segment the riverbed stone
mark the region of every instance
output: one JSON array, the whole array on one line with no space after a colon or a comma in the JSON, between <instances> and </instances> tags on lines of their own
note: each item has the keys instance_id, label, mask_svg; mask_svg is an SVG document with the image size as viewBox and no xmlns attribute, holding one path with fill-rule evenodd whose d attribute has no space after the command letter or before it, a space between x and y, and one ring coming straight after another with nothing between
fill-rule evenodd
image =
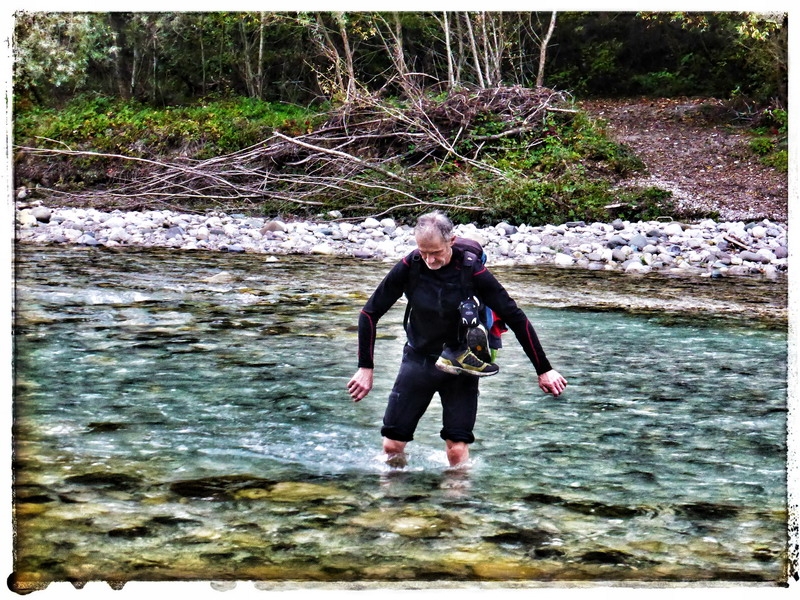
<instances>
[{"instance_id":1,"label":"riverbed stone","mask_svg":"<svg viewBox=\"0 0 800 600\"><path fill-rule=\"evenodd\" d=\"M31 210L27 209L22 210L17 212L16 219L18 224L22 227L29 227L36 226L39 222L37 218L34 215Z\"/></svg>"},{"instance_id":2,"label":"riverbed stone","mask_svg":"<svg viewBox=\"0 0 800 600\"><path fill-rule=\"evenodd\" d=\"M628 245L632 247L633 249L641 251L648 243L647 238L640 234L636 234L628 241Z\"/></svg>"},{"instance_id":3,"label":"riverbed stone","mask_svg":"<svg viewBox=\"0 0 800 600\"><path fill-rule=\"evenodd\" d=\"M122 242L126 241L130 237L124 227L114 227L108 233L107 238L112 241L117 242Z\"/></svg>"},{"instance_id":4,"label":"riverbed stone","mask_svg":"<svg viewBox=\"0 0 800 600\"><path fill-rule=\"evenodd\" d=\"M377 219L373 218L366 218L362 223L362 227L365 229L376 229L380 227L380 223Z\"/></svg>"},{"instance_id":5,"label":"riverbed stone","mask_svg":"<svg viewBox=\"0 0 800 600\"><path fill-rule=\"evenodd\" d=\"M104 221L104 227L111 229L124 228L126 224L124 217L117 215L115 215L110 217Z\"/></svg>"},{"instance_id":6,"label":"riverbed stone","mask_svg":"<svg viewBox=\"0 0 800 600\"><path fill-rule=\"evenodd\" d=\"M640 274L648 272L650 268L639 260L633 260L627 261L624 265L624 269L626 273L638 273Z\"/></svg>"},{"instance_id":7,"label":"riverbed stone","mask_svg":"<svg viewBox=\"0 0 800 600\"><path fill-rule=\"evenodd\" d=\"M279 220L270 220L264 224L261 230L261 234L268 232L287 232L287 227L285 223ZM218 218L214 220L210 219L209 220L206 225L213 228L219 227L221 224Z\"/></svg>"},{"instance_id":8,"label":"riverbed stone","mask_svg":"<svg viewBox=\"0 0 800 600\"><path fill-rule=\"evenodd\" d=\"M96 246L101 243L95 238L93 234L89 233L84 233L77 241L78 244L88 246Z\"/></svg>"},{"instance_id":9,"label":"riverbed stone","mask_svg":"<svg viewBox=\"0 0 800 600\"><path fill-rule=\"evenodd\" d=\"M619 263L625 261L631 253L632 249L627 246L620 246L614 248L611 256L612 260Z\"/></svg>"},{"instance_id":10,"label":"riverbed stone","mask_svg":"<svg viewBox=\"0 0 800 600\"><path fill-rule=\"evenodd\" d=\"M745 251L740 253L740 258L744 261L756 262L761 263L768 263L769 259L761 254L754 252L749 251Z\"/></svg>"},{"instance_id":11,"label":"riverbed stone","mask_svg":"<svg viewBox=\"0 0 800 600\"><path fill-rule=\"evenodd\" d=\"M664 233L668 236L679 236L683 234L683 226L679 223L674 222L667 224L664 228Z\"/></svg>"},{"instance_id":12,"label":"riverbed stone","mask_svg":"<svg viewBox=\"0 0 800 600\"><path fill-rule=\"evenodd\" d=\"M52 216L52 212L49 208L42 206L37 206L31 209L31 214L38 222L47 223L49 222Z\"/></svg>"},{"instance_id":13,"label":"riverbed stone","mask_svg":"<svg viewBox=\"0 0 800 600\"><path fill-rule=\"evenodd\" d=\"M627 246L629 241L620 235L614 235L608 240L607 245L608 248L614 249L621 246Z\"/></svg>"},{"instance_id":14,"label":"riverbed stone","mask_svg":"<svg viewBox=\"0 0 800 600\"><path fill-rule=\"evenodd\" d=\"M326 255L330 255L334 254L334 249L328 244L322 243L324 244L317 244L311 248L311 253L313 254Z\"/></svg>"},{"instance_id":15,"label":"riverbed stone","mask_svg":"<svg viewBox=\"0 0 800 600\"><path fill-rule=\"evenodd\" d=\"M566 254L561 253L557 253L554 257L554 264L558 266L570 266L576 261L573 257Z\"/></svg>"}]
</instances>

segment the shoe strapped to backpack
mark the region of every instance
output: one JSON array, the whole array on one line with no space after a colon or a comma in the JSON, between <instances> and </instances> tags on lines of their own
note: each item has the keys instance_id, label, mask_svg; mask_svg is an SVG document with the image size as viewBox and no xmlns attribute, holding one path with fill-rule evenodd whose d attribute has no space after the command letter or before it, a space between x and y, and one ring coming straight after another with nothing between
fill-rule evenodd
<instances>
[{"instance_id":1,"label":"shoe strapped to backpack","mask_svg":"<svg viewBox=\"0 0 800 600\"><path fill-rule=\"evenodd\" d=\"M472 351L468 345L465 349L455 350L445 346L435 365L438 369L451 374L467 374L480 377L495 375L500 369L497 365L480 360Z\"/></svg>"},{"instance_id":2,"label":"shoe strapped to backpack","mask_svg":"<svg viewBox=\"0 0 800 600\"><path fill-rule=\"evenodd\" d=\"M468 328L466 335L466 341L469 348L478 359L486 363L494 363L494 352L490 347L487 333L485 328L481 323L475 327Z\"/></svg>"}]
</instances>

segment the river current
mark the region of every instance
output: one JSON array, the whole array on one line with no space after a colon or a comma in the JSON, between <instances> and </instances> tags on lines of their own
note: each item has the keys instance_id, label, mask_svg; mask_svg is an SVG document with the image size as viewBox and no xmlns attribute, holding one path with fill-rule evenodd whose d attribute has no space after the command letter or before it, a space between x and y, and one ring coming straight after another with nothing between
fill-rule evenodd
<instances>
[{"instance_id":1,"label":"river current","mask_svg":"<svg viewBox=\"0 0 800 600\"><path fill-rule=\"evenodd\" d=\"M493 269L533 322L551 362L570 382L565 395L555 399L538 391L534 372L511 333L505 334L498 375L482 382L475 444L468 469L449 470L439 433L440 412L435 399L409 448L407 468L390 469L380 452L380 421L404 343L401 304L379 323L375 389L363 402L352 403L344 386L355 370L357 311L392 264L343 258L264 255L17 245L15 259L14 372L14 577L24 585L48 581L231 580L322 582L508 581L783 582L787 574L787 338L785 281L625 275L538 267L506 267Z\"/></svg>"}]
</instances>

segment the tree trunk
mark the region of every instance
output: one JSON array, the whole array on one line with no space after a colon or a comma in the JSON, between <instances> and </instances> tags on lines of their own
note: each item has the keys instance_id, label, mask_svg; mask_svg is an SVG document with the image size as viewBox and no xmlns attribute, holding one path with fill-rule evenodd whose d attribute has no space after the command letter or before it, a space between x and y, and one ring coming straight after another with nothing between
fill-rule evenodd
<instances>
[{"instance_id":1,"label":"tree trunk","mask_svg":"<svg viewBox=\"0 0 800 600\"><path fill-rule=\"evenodd\" d=\"M334 69L334 79L333 83L337 92L346 93L344 86L343 78L341 70L341 58L337 48L330 37L321 13L316 13L316 23L317 30L323 41L319 42L323 52L330 60ZM330 96L334 95L333 91L330 91Z\"/></svg>"},{"instance_id":2,"label":"tree trunk","mask_svg":"<svg viewBox=\"0 0 800 600\"><path fill-rule=\"evenodd\" d=\"M540 48L539 64L536 82L536 87L538 88L543 87L544 77L544 71L546 59L546 55L547 47L554 31L556 20L556 11L553 11L551 15L550 24L547 32L541 43Z\"/></svg>"},{"instance_id":3,"label":"tree trunk","mask_svg":"<svg viewBox=\"0 0 800 600\"><path fill-rule=\"evenodd\" d=\"M457 55L458 59L455 65L455 81L459 86L461 82L461 75L466 54L464 43L464 35L462 21L458 16L457 11L455 14L455 22L457 31L458 49Z\"/></svg>"},{"instance_id":4,"label":"tree trunk","mask_svg":"<svg viewBox=\"0 0 800 600\"><path fill-rule=\"evenodd\" d=\"M244 68L244 77L249 98L255 97L254 80L254 76L250 59L250 46L247 35L245 21L245 17L242 17L239 22L239 26L242 48L242 61Z\"/></svg>"},{"instance_id":5,"label":"tree trunk","mask_svg":"<svg viewBox=\"0 0 800 600\"><path fill-rule=\"evenodd\" d=\"M455 85L455 77L453 61L453 56L450 37L450 29L447 11L443 11L443 27L445 38L447 62L448 80L448 86L451 90Z\"/></svg>"},{"instance_id":6,"label":"tree trunk","mask_svg":"<svg viewBox=\"0 0 800 600\"><path fill-rule=\"evenodd\" d=\"M261 99L263 98L264 76L264 55L266 40L265 30L266 30L267 12L260 12L259 35L259 45L256 81L257 98Z\"/></svg>"},{"instance_id":7,"label":"tree trunk","mask_svg":"<svg viewBox=\"0 0 800 600\"><path fill-rule=\"evenodd\" d=\"M502 58L505 51L505 36L503 18L503 12L493 14L486 34L484 43L487 49L487 80L490 80L490 85L499 86L502 81ZM483 18L486 20L486 13Z\"/></svg>"},{"instance_id":8,"label":"tree trunk","mask_svg":"<svg viewBox=\"0 0 800 600\"><path fill-rule=\"evenodd\" d=\"M127 59L127 48L129 48L127 37L125 33L126 18L123 13L111 12L109 15L109 22L114 33L114 44L117 49L113 56L115 86L121 99L129 99L131 95L128 81L128 74L130 70L129 62Z\"/></svg>"},{"instance_id":9,"label":"tree trunk","mask_svg":"<svg viewBox=\"0 0 800 600\"><path fill-rule=\"evenodd\" d=\"M387 27L391 39L391 43L387 41L379 25L376 29L391 60L404 93L407 98L415 98L419 95L417 87L412 79L405 60L402 25L399 13L392 13L393 19L393 24L391 25L380 15L376 18Z\"/></svg>"},{"instance_id":10,"label":"tree trunk","mask_svg":"<svg viewBox=\"0 0 800 600\"><path fill-rule=\"evenodd\" d=\"M478 84L481 89L485 89L486 85L485 85L475 38L469 13L464 13L465 21L467 25L470 44L472 52L475 70L478 80Z\"/></svg>"},{"instance_id":11,"label":"tree trunk","mask_svg":"<svg viewBox=\"0 0 800 600\"><path fill-rule=\"evenodd\" d=\"M198 24L199 26L199 42L201 58L201 87L203 95L205 96L207 92L206 60L205 51L203 29L204 19L201 14Z\"/></svg>"},{"instance_id":12,"label":"tree trunk","mask_svg":"<svg viewBox=\"0 0 800 600\"><path fill-rule=\"evenodd\" d=\"M487 87L492 87L494 83L490 67L489 50L489 39L487 29L487 16L485 12L482 12L480 16L482 35L483 59L483 63L484 75Z\"/></svg>"},{"instance_id":13,"label":"tree trunk","mask_svg":"<svg viewBox=\"0 0 800 600\"><path fill-rule=\"evenodd\" d=\"M345 26L346 22L344 17L344 13L336 13L335 15L343 45L345 56L345 65L347 74L346 95L346 101L349 102L355 94L356 88L356 78L353 59L352 50L350 46L348 35Z\"/></svg>"}]
</instances>

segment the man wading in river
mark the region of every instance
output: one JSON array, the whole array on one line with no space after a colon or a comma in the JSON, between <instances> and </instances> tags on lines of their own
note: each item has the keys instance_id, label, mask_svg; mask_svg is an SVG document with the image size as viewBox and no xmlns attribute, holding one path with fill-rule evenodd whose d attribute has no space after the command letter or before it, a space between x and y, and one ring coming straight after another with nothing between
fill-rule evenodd
<instances>
[{"instance_id":1,"label":"man wading in river","mask_svg":"<svg viewBox=\"0 0 800 600\"><path fill-rule=\"evenodd\" d=\"M385 277L361 311L358 326L358 369L346 386L355 403L365 398L373 387L374 349L378 321L405 292L411 309L406 324L407 339L399 372L389 397L382 428L383 448L391 465L405 465L405 445L411 440L420 419L428 407L435 392L439 393L443 409L443 427L440 434L445 441L448 460L452 467L464 463L469 459L469 446L474 440L473 429L476 419L479 377L497 373L497 367L476 357L465 344L461 306L474 295L494 311L514 333L537 372L539 388L558 397L567 385L566 379L550 366L533 327L526 316L486 267L479 263L472 268L471 291L463 290L462 273L470 259L467 252L456 246L452 222L442 213L436 211L419 217L415 230L417 249L397 263Z\"/></svg>"}]
</instances>

